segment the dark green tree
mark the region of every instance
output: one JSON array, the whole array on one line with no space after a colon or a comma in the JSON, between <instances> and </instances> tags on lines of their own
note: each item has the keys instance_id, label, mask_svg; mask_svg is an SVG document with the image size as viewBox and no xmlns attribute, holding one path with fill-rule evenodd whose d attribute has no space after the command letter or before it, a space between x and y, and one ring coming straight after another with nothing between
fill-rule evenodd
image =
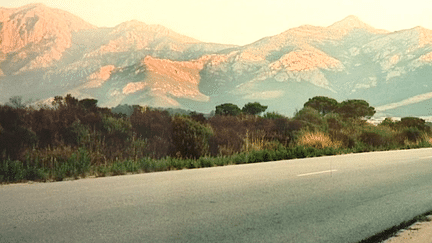
<instances>
[{"instance_id":1,"label":"dark green tree","mask_svg":"<svg viewBox=\"0 0 432 243\"><path fill-rule=\"evenodd\" d=\"M375 113L376 112L374 107L370 106L369 103L363 100L358 100L355 99L351 100L347 100L340 103L338 109L335 111L345 118L360 118L364 117L368 118L372 117Z\"/></svg>"},{"instance_id":2,"label":"dark green tree","mask_svg":"<svg viewBox=\"0 0 432 243\"><path fill-rule=\"evenodd\" d=\"M268 106L264 106L257 102L251 103L252 102L248 102L242 109L242 112L247 114L254 115L259 115L263 112L268 108Z\"/></svg>"},{"instance_id":3,"label":"dark green tree","mask_svg":"<svg viewBox=\"0 0 432 243\"><path fill-rule=\"evenodd\" d=\"M333 111L338 108L338 102L334 99L322 96L316 96L314 97L309 99L304 105L304 107L309 107L313 108L318 111L322 114L324 115Z\"/></svg>"},{"instance_id":4,"label":"dark green tree","mask_svg":"<svg viewBox=\"0 0 432 243\"><path fill-rule=\"evenodd\" d=\"M241 112L240 108L236 105L231 103L226 103L224 104L223 104L216 106L216 110L215 114L218 115L227 115L236 116L240 114Z\"/></svg>"}]
</instances>

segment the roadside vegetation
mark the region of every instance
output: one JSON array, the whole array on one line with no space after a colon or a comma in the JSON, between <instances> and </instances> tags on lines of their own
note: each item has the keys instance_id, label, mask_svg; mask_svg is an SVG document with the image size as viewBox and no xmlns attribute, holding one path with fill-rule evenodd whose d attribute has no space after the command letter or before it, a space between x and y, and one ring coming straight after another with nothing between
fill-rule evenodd
<instances>
[{"instance_id":1,"label":"roadside vegetation","mask_svg":"<svg viewBox=\"0 0 432 243\"><path fill-rule=\"evenodd\" d=\"M211 116L193 112L184 112L180 114L173 114L168 111L146 107L123 105L111 109L98 107L97 100L89 99L78 100L70 95L64 97L56 96L51 106L45 106L37 108L26 106L19 97L12 97L9 103L0 107L0 183L20 182L28 180L41 181L53 181L90 176L102 176L217 166L341 154L385 150L430 147L431 127L421 118L407 117L398 122L388 118L378 125L369 124L365 119L374 115L375 109L364 100L349 100L341 102L325 97L314 97L304 104L304 107L289 118L275 112L265 112L267 107L255 102L246 104L242 109L233 104L222 104L216 107L215 114Z\"/></svg>"}]
</instances>

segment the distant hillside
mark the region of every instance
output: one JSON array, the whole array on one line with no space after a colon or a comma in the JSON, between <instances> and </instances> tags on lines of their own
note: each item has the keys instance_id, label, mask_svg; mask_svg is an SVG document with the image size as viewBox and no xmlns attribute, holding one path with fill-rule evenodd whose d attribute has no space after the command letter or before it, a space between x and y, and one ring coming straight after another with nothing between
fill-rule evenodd
<instances>
[{"instance_id":1,"label":"distant hillside","mask_svg":"<svg viewBox=\"0 0 432 243\"><path fill-rule=\"evenodd\" d=\"M33 4L14 9L0 8L0 102L6 102L10 96L20 95L27 99L46 99L69 93L79 98L97 98L100 105L113 107L119 104L135 104L186 109L209 113L218 104L230 102L241 105L255 100L269 106L269 109L291 115L313 96L322 95L342 100L357 98L366 100L378 110L377 116L431 115L429 94L432 90L430 75L432 71L432 31L421 27L393 32L375 29L354 16L350 16L327 27L311 26L302 26L288 30L276 36L267 37L245 46L234 46L202 42L177 33L160 25L150 25L134 20L122 23L112 28L98 28L64 11L47 7L41 4Z\"/></svg>"}]
</instances>

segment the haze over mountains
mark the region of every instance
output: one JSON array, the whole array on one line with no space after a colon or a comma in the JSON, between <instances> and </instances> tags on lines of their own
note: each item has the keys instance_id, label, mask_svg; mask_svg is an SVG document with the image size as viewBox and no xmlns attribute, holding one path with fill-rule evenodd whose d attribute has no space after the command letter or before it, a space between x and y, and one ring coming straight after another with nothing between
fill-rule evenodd
<instances>
[{"instance_id":1,"label":"haze over mountains","mask_svg":"<svg viewBox=\"0 0 432 243\"><path fill-rule=\"evenodd\" d=\"M365 99L378 110L377 116L432 116L432 31L421 27L393 32L376 29L364 23L355 16L350 16L328 27L302 26L288 30L278 35L264 38L248 45L240 46L205 43L172 31L162 26L133 21L122 23L112 28L98 28L65 11L49 8L41 4L32 4L14 9L0 8L0 103L4 103L12 96L44 100L69 93L78 98L94 98L99 100L99 106L113 107L119 104L137 104L158 107L174 107L206 112L213 110L216 105L229 102L240 105L256 101L269 106L269 109L290 115L310 98L317 95L332 97L340 101L347 99Z\"/></svg>"}]
</instances>

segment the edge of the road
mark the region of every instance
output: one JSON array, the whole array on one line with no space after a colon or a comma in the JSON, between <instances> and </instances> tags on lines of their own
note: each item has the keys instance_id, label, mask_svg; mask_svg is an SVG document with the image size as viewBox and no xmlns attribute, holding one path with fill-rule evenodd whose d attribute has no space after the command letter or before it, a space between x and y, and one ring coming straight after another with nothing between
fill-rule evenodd
<instances>
[{"instance_id":1,"label":"edge of the road","mask_svg":"<svg viewBox=\"0 0 432 243\"><path fill-rule=\"evenodd\" d=\"M422 235L422 232L429 232L432 226L432 223L430 223L432 220L432 210L415 217L411 220L405 221L397 225L383 231L375 235L363 240L357 243L379 243L388 242L392 239L396 239L402 237L409 232L408 230L412 228L413 225L417 225L416 226L415 230L420 233L417 235ZM404 242L418 242L417 238L412 237L409 239L404 239L403 243Z\"/></svg>"}]
</instances>

